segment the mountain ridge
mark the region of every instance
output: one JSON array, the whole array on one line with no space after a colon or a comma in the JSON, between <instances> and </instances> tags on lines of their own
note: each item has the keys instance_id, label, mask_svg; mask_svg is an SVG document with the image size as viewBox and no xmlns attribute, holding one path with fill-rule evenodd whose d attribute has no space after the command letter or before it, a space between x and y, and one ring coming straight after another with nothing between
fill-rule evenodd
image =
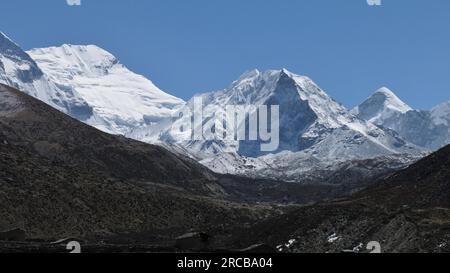
<instances>
[{"instance_id":1,"label":"mountain ridge","mask_svg":"<svg viewBox=\"0 0 450 273\"><path fill-rule=\"evenodd\" d=\"M377 241L380 245L382 253L448 253L450 245L450 238L448 231L450 224L450 205L448 197L450 190L450 174L447 166L450 164L450 146L446 146L414 164L383 179L364 190L349 197L327 201L297 209L284 215L277 216L244 230L241 235L237 237L235 242L245 243L255 241L263 242L277 247L279 251L287 253L338 253L347 252L364 253L369 242Z\"/></svg>"},{"instance_id":2,"label":"mountain ridge","mask_svg":"<svg viewBox=\"0 0 450 273\"><path fill-rule=\"evenodd\" d=\"M192 113L193 107L193 101L197 98L201 98L204 105L203 113L207 120L212 120L218 111L216 107L229 104L243 106L249 115L256 107L264 105L280 105L280 145L278 150L264 154L256 153L262 141L232 141L228 140L212 141L191 141L177 140L177 135L162 134L169 142L182 147L195 156L199 156L202 163L218 173L240 173L249 167L253 173L262 173L267 166L265 162L284 162L293 156L284 157L284 152L297 153L294 157L315 161L326 161L330 164L347 160L373 158L389 154L416 153L420 150L402 140L394 133L389 130L385 130L355 117L343 106L335 101L330 97L308 77L296 75L284 69L282 70L269 70L265 72L254 70L245 73L224 90L211 92L197 95L186 104ZM187 117L182 117L174 121L175 127L188 127L191 120ZM242 161L246 161L247 168L234 169ZM246 125L239 124L238 129ZM230 153L236 154L230 157Z\"/></svg>"},{"instance_id":3,"label":"mountain ridge","mask_svg":"<svg viewBox=\"0 0 450 273\"><path fill-rule=\"evenodd\" d=\"M357 118L346 108L326 94L316 83L306 76L297 75L285 69L262 72L256 69L247 71L223 90L200 94L186 102L165 93L158 88L149 80L128 70L110 53L94 45L79 46L66 44L62 46L31 50L27 52L36 60L37 68L45 72L43 78L47 87L38 89L46 94L26 91L36 89L26 85L13 85L82 121L103 131L166 147L174 152L186 155L202 163L216 172L246 175L245 170L250 169L248 175L253 176L256 170L268 174L274 166L283 169L290 159L292 162L321 161L329 164L318 164L324 168L347 161L370 159L396 154L400 157L404 154L412 154L421 157L426 149L409 143L403 139L404 134L398 134L388 126L377 126L366 120ZM193 107L194 98L203 98L205 116L209 119L204 125L212 122L210 118L215 112L214 107L230 104L243 106L250 115L252 107L281 105L279 149L269 152L263 152L260 148L266 141L229 140L193 141L184 139L188 132L173 135L170 129L178 126L190 128L190 121L185 117L175 117L184 109ZM293 169L288 172L294 177L302 176ZM309 171L308 164L304 164L305 168L299 168L298 172ZM277 162L271 168L265 169L268 162ZM245 122L241 122L236 129L244 127ZM55 106L54 98L62 102ZM437 140L434 145L438 146L443 140ZM385 90L387 95L394 96L392 92ZM237 165L245 161L244 167ZM226 153L234 153L229 158Z\"/></svg>"},{"instance_id":4,"label":"mountain ridge","mask_svg":"<svg viewBox=\"0 0 450 273\"><path fill-rule=\"evenodd\" d=\"M413 109L400 100L393 92L389 90L390 98L394 98L394 102L386 105L386 100L380 99L380 93L376 92L364 102L352 110L352 113L363 119L380 126L394 130L402 137L406 140L419 146L432 150L438 149L450 143L450 124L446 121L450 119L450 102L445 102L437 106L431 110L417 110Z\"/></svg>"},{"instance_id":5,"label":"mountain ridge","mask_svg":"<svg viewBox=\"0 0 450 273\"><path fill-rule=\"evenodd\" d=\"M135 128L148 124L153 124L165 119L170 118L174 109L183 105L184 101L162 91L146 78L131 71L121 64L117 58L107 51L95 45L66 45L57 47L33 49L28 52L57 85L74 89L77 93L92 109L93 113L85 122L109 133L125 135Z\"/></svg>"},{"instance_id":6,"label":"mountain ridge","mask_svg":"<svg viewBox=\"0 0 450 273\"><path fill-rule=\"evenodd\" d=\"M386 87L382 87L379 89L367 99L363 103L351 110L352 113L364 119L374 123L382 123L384 119L388 117L397 113L403 114L409 111L413 110L410 106L405 103L392 91Z\"/></svg>"}]
</instances>

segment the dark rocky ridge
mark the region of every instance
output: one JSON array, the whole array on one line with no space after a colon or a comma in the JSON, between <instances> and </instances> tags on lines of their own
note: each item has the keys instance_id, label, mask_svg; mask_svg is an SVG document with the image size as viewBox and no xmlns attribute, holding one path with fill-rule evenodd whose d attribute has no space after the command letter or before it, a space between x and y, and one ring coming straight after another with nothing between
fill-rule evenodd
<instances>
[{"instance_id":1,"label":"dark rocky ridge","mask_svg":"<svg viewBox=\"0 0 450 273\"><path fill-rule=\"evenodd\" d=\"M406 169L398 172L382 180L376 185L351 197L304 207L283 215L275 217L250 228L252 236L237 236L243 245L256 241L269 243L275 246L284 244L293 239L297 240L288 248L284 247L285 252L340 252L346 250L364 251L367 243L371 241L380 241L383 252L450 252L450 173L450 146L448 146L420 161ZM337 239L333 242L327 241L333 234ZM248 230L244 233L249 234Z\"/></svg>"},{"instance_id":2,"label":"dark rocky ridge","mask_svg":"<svg viewBox=\"0 0 450 273\"><path fill-rule=\"evenodd\" d=\"M167 183L183 183L187 181L197 180L199 188L192 189L198 192L212 192L206 185L214 177L212 173L191 160L177 156L160 147L146 144L116 136L108 135L68 117L36 100L20 92L9 89L7 90L16 97L9 100L21 101L19 106L17 102L8 103L5 99L1 107L12 114L1 116L1 130L11 145L26 147L30 152L35 153L55 163L81 167L90 170L96 170L120 179L137 180L144 179L149 182L157 181ZM5 87L0 91L5 92Z\"/></svg>"},{"instance_id":3,"label":"dark rocky ridge","mask_svg":"<svg viewBox=\"0 0 450 273\"><path fill-rule=\"evenodd\" d=\"M156 237L170 238L191 229L226 230L234 225L248 225L275 212L270 206L238 204L226 201L227 191L218 184L215 174L193 161L173 154L162 148L103 133L71 118L37 100L9 87L0 85L0 204L0 230L19 228L25 230L29 238L48 239L68 237L91 238L131 233L149 233Z\"/></svg>"}]
</instances>

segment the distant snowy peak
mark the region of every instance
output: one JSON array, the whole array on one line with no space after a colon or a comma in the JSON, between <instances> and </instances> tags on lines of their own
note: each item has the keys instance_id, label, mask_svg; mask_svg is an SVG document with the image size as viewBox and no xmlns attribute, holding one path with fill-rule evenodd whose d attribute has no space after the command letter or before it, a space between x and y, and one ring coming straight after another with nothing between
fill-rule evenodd
<instances>
[{"instance_id":1,"label":"distant snowy peak","mask_svg":"<svg viewBox=\"0 0 450 273\"><path fill-rule=\"evenodd\" d=\"M270 70L265 72L261 72L255 69L255 70L248 71L243 74L226 89L203 94L200 95L206 100L206 104L213 103L225 102L228 104L261 104L273 91L280 77L280 71L276 70Z\"/></svg>"},{"instance_id":2,"label":"distant snowy peak","mask_svg":"<svg viewBox=\"0 0 450 273\"><path fill-rule=\"evenodd\" d=\"M205 104L219 104L248 105L270 105L279 104L280 107L298 104L308 108L320 119L330 127L336 128L342 125L343 120L339 120L340 116L347 111L343 106L336 102L331 98L315 83L309 77L297 75L285 69L261 72L255 69L244 73L238 80L233 82L227 89L221 91L208 93L201 95L206 101Z\"/></svg>"},{"instance_id":3,"label":"distant snowy peak","mask_svg":"<svg viewBox=\"0 0 450 273\"><path fill-rule=\"evenodd\" d=\"M450 101L446 101L448 102L443 103L432 109L430 114L432 122L435 124L435 134L438 138L436 148L440 148L450 143Z\"/></svg>"},{"instance_id":4,"label":"distant snowy peak","mask_svg":"<svg viewBox=\"0 0 450 273\"><path fill-rule=\"evenodd\" d=\"M73 89L93 110L93 114L86 122L91 125L109 133L126 135L139 128L153 124L170 117L175 109L183 105L184 101L162 91L148 79L131 71L121 64L115 56L105 50L94 45L64 45L57 47L34 49L28 52L50 79L58 86L64 89Z\"/></svg>"},{"instance_id":5,"label":"distant snowy peak","mask_svg":"<svg viewBox=\"0 0 450 273\"><path fill-rule=\"evenodd\" d=\"M404 139L418 146L433 150L438 149L450 143L450 102L444 103L429 111L414 110L398 98L393 92L386 88L382 88L360 105L351 111L360 118L378 125L395 131Z\"/></svg>"},{"instance_id":6,"label":"distant snowy peak","mask_svg":"<svg viewBox=\"0 0 450 273\"><path fill-rule=\"evenodd\" d=\"M391 90L386 87L383 87L376 91L375 96L379 96L384 97L384 106L394 111L397 111L403 113L413 110L411 107L404 102L391 91Z\"/></svg>"},{"instance_id":7,"label":"distant snowy peak","mask_svg":"<svg viewBox=\"0 0 450 273\"><path fill-rule=\"evenodd\" d=\"M450 126L450 100L446 102L441 104L437 106L431 110L431 116L435 124L440 125Z\"/></svg>"},{"instance_id":8,"label":"distant snowy peak","mask_svg":"<svg viewBox=\"0 0 450 273\"><path fill-rule=\"evenodd\" d=\"M73 117L108 133L127 135L134 131L144 127L152 127L153 131L160 127L156 126L171 117L174 111L186 103L182 100L170 95L161 90L145 77L134 73L121 64L115 56L107 51L95 45L70 45L66 44L59 47L39 48L25 52L5 34L0 33L0 82L18 89Z\"/></svg>"},{"instance_id":9,"label":"distant snowy peak","mask_svg":"<svg viewBox=\"0 0 450 273\"><path fill-rule=\"evenodd\" d=\"M281 113L281 122L285 121L287 126L291 127L300 123L306 123L303 129L307 130L309 126L313 126L331 129L335 129L355 123L355 120L345 107L333 99L312 80L308 77L295 74L285 69L280 70L271 70L264 72L260 72L257 70L247 72L237 81L232 84L231 87L220 92L215 92L207 94L210 103L234 102L238 104L269 105L279 105ZM368 127L365 125L358 124L357 128Z\"/></svg>"},{"instance_id":10,"label":"distant snowy peak","mask_svg":"<svg viewBox=\"0 0 450 273\"><path fill-rule=\"evenodd\" d=\"M279 144L278 149L269 153L275 154L285 151L296 152L305 152L329 159L358 157L367 158L386 154L416 152L417 148L403 141L390 131L386 131L349 113L347 109L327 95L321 88L308 77L294 74L285 69L261 72L256 70L246 72L224 90L197 95L186 104L192 108L195 98L202 98L204 106L203 117L208 122L215 119L216 109L229 105L239 105L250 113L260 106L279 106ZM176 134L168 132L163 134L161 141L168 141L186 149L191 154L195 155L216 166L231 166L235 164L220 164L224 158L214 159L209 158L221 153L236 153L241 156L255 158L269 154L260 150L262 140L244 141L185 141ZM176 128L190 128L191 118L183 116L174 122ZM241 120L237 128L244 128L246 120Z\"/></svg>"},{"instance_id":11,"label":"distant snowy peak","mask_svg":"<svg viewBox=\"0 0 450 273\"><path fill-rule=\"evenodd\" d=\"M382 124L384 120L388 119L397 114L404 114L408 112L414 110L399 98L389 89L385 87L382 87L374 93L374 94L361 104L352 110L352 113L365 120L378 124Z\"/></svg>"},{"instance_id":12,"label":"distant snowy peak","mask_svg":"<svg viewBox=\"0 0 450 273\"><path fill-rule=\"evenodd\" d=\"M81 119L86 118L91 115L91 110L83 100L75 95L71 89L61 89L50 80L43 72L35 61L5 34L1 33L0 36L0 82L18 89L40 100L65 113ZM86 113L86 115L77 115L77 113Z\"/></svg>"},{"instance_id":13,"label":"distant snowy peak","mask_svg":"<svg viewBox=\"0 0 450 273\"><path fill-rule=\"evenodd\" d=\"M344 106L335 101L310 78L294 74L285 69L262 72L254 70L245 73L224 90L203 94L196 96L202 97L206 110L209 106L238 105L249 106L270 105L279 105L280 112L279 117L279 149L271 153L260 153L258 142L251 141L227 142L218 142L210 141L185 143L176 141L176 136L170 137L178 145L183 147L191 154L195 154L201 159L201 163L219 173L231 173L243 175L277 177L281 175L290 176L302 176L303 173L323 164L334 164L341 161L365 159L394 154L407 154L422 155L422 149L404 141L393 131L381 128L371 123L353 116ZM395 96L385 90L380 90L384 95L384 103L392 102Z\"/></svg>"},{"instance_id":14,"label":"distant snowy peak","mask_svg":"<svg viewBox=\"0 0 450 273\"><path fill-rule=\"evenodd\" d=\"M157 97L168 99L175 103L179 103L181 100L164 92L154 85L151 81L140 75L134 73L121 64L115 56L107 51L95 45L70 45L66 44L59 47L54 47L33 49L28 52L44 71L52 75L62 76L67 80L74 80L76 76L91 77L107 76L113 73L121 73L128 74L133 78L145 83L146 86L141 87L146 88L149 93L153 93Z\"/></svg>"},{"instance_id":15,"label":"distant snowy peak","mask_svg":"<svg viewBox=\"0 0 450 273\"><path fill-rule=\"evenodd\" d=\"M319 120L324 125L330 128L338 128L351 122L348 115L348 110L342 105L334 100L313 81L308 77L294 74L284 69L281 74L293 80L297 89L300 100L307 103Z\"/></svg>"}]
</instances>

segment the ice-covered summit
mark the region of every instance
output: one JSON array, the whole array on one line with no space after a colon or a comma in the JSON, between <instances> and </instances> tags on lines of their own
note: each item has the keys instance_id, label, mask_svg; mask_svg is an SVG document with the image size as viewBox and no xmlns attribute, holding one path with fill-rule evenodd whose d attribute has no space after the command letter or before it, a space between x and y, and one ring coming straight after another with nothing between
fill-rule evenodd
<instances>
[{"instance_id":1,"label":"ice-covered summit","mask_svg":"<svg viewBox=\"0 0 450 273\"><path fill-rule=\"evenodd\" d=\"M0 32L0 82L19 89L28 94L39 99L65 113L82 120L89 117L92 113L91 109L82 98L77 95L71 88L62 88L50 80L48 76L43 72L35 61L14 42L10 38L4 34Z\"/></svg>"},{"instance_id":2,"label":"ice-covered summit","mask_svg":"<svg viewBox=\"0 0 450 273\"><path fill-rule=\"evenodd\" d=\"M148 125L169 117L176 108L184 104L184 101L162 91L146 78L131 71L121 64L117 58L106 50L94 45L63 45L56 47L33 49L28 52L50 79L57 85L64 89L73 89L93 110L93 115L88 119L87 123L107 132L118 134L127 134L137 128Z\"/></svg>"},{"instance_id":3,"label":"ice-covered summit","mask_svg":"<svg viewBox=\"0 0 450 273\"><path fill-rule=\"evenodd\" d=\"M374 94L361 104L352 110L352 113L365 120L378 124L382 124L384 120L388 119L397 114L404 114L413 109L394 94L391 90L386 87L382 87L374 93Z\"/></svg>"},{"instance_id":4,"label":"ice-covered summit","mask_svg":"<svg viewBox=\"0 0 450 273\"><path fill-rule=\"evenodd\" d=\"M351 111L360 118L380 126L394 130L404 139L414 144L428 149L435 150L440 148L450 143L450 103L444 103L436 107L430 111L413 109L396 96L393 92L386 88L382 88L360 105Z\"/></svg>"},{"instance_id":5,"label":"ice-covered summit","mask_svg":"<svg viewBox=\"0 0 450 273\"><path fill-rule=\"evenodd\" d=\"M95 45L73 45L65 44L59 47L39 48L25 52L6 35L0 32L0 82L23 91L34 97L75 118L106 132L125 135L138 128L155 124L170 117L176 109L184 105L184 101L168 94L159 89L148 79L129 70L111 53Z\"/></svg>"},{"instance_id":6,"label":"ice-covered summit","mask_svg":"<svg viewBox=\"0 0 450 273\"><path fill-rule=\"evenodd\" d=\"M359 119L353 115L342 105L331 98L315 83L309 77L297 75L285 69L280 70L270 70L263 72L256 70L244 73L226 89L197 95L186 104L192 110L194 99L202 98L204 106L203 115L206 122L212 121L217 113L214 109L228 105L238 105L244 108L249 116L253 113L258 106L279 106L279 146L277 150L266 153L259 149L264 140L246 140L232 141L228 140L206 141L185 141L169 131L161 134L161 141L168 142L181 147L198 158L203 159L203 163L219 172L225 171L213 166L227 166L225 172L231 172L233 165L240 166L228 161L242 157L253 158L286 152L294 153L293 158L297 156L309 158L313 157L332 162L338 160L346 160L356 158L369 158L387 154L417 152L416 147L405 142L390 131L386 131L369 122ZM183 116L173 122L177 127L190 128L191 118ZM245 123L249 119L245 119L236 127L241 128L249 127ZM246 162L256 162L251 159ZM226 154L234 156L223 156Z\"/></svg>"}]
</instances>

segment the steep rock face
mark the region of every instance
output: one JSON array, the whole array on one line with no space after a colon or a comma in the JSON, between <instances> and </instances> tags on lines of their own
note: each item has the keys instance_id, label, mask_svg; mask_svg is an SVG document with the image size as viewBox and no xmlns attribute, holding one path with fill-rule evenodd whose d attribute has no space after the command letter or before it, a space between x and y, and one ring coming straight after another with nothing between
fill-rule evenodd
<instances>
[{"instance_id":1,"label":"steep rock face","mask_svg":"<svg viewBox=\"0 0 450 273\"><path fill-rule=\"evenodd\" d=\"M318 116L310 107L306 101L299 96L295 81L284 71L282 71L272 94L268 95L261 104L270 106L275 105L280 105L280 113L279 117L280 121L279 131L282 132L279 136L279 144L278 148L270 153L277 153L284 150L295 151L299 151L304 149L312 143L308 143L302 138L300 133L306 130L317 120ZM239 147L238 154L250 157L257 157L262 155L260 148L263 141L244 141L239 142ZM271 120L268 120L268 128L272 128ZM252 92L258 92L257 90Z\"/></svg>"},{"instance_id":2,"label":"steep rock face","mask_svg":"<svg viewBox=\"0 0 450 273\"><path fill-rule=\"evenodd\" d=\"M368 99L360 105L353 109L352 113L356 115L360 118L378 125L395 131L404 139L421 147L433 150L441 148L450 142L449 133L450 128L448 120L450 119L449 103L444 103L436 107L430 111L414 110L398 98L393 92L386 88L381 88Z\"/></svg>"},{"instance_id":3,"label":"steep rock face","mask_svg":"<svg viewBox=\"0 0 450 273\"><path fill-rule=\"evenodd\" d=\"M295 152L305 150L325 139L336 131L350 131L353 136L358 135L382 149L388 152L395 152L403 148L408 149L407 145L389 132L384 131L371 124L358 119L349 113L344 107L333 100L311 80L306 77L297 75L285 70L279 71L268 71L263 73L256 71L244 74L240 79L232 84L228 89L196 96L196 98L202 98L204 106L203 114L205 120L213 119L215 112L207 110L211 107L224 107L224 105L238 105L244 107L248 114L252 114L254 107L280 105L280 144L279 149L270 153L277 153L281 151L290 151ZM265 154L254 150L261 142L257 141L252 143L255 148L247 147L249 143L234 143L241 155L257 157ZM189 125L190 119L183 118L175 122L184 122ZM241 121L238 127L244 126L248 119ZM193 98L188 104L192 111ZM172 136L173 140L177 141L176 136ZM204 149L201 144L199 149ZM221 144L226 146L226 142Z\"/></svg>"},{"instance_id":4,"label":"steep rock face","mask_svg":"<svg viewBox=\"0 0 450 273\"><path fill-rule=\"evenodd\" d=\"M261 72L256 70L245 73L226 90L197 95L187 103L188 112L194 113L194 103L200 98L203 103L203 126L208 127L216 118L229 115L223 108L228 105L236 105L246 111L246 117L235 126L239 129L245 128L247 132L246 140L215 139L201 140L190 139L193 128L191 116L182 115L169 125L169 129L160 135L160 140L179 147L199 160L206 166L219 173L237 173L248 176L258 176L275 178L278 169L288 173L292 180L301 176L300 174L318 166L324 167L350 160L359 160L394 154L408 154L421 155L421 149L406 142L390 129L383 129L354 116L343 106L333 100L308 77L296 75L284 69ZM279 106L279 146L273 151L262 151L260 147L268 141L248 139L250 118L261 106L267 106L268 112L275 106ZM180 133L171 131L175 128L188 128ZM273 128L269 117L267 128ZM145 133L141 139L146 139ZM155 136L149 135L149 139Z\"/></svg>"}]
</instances>

